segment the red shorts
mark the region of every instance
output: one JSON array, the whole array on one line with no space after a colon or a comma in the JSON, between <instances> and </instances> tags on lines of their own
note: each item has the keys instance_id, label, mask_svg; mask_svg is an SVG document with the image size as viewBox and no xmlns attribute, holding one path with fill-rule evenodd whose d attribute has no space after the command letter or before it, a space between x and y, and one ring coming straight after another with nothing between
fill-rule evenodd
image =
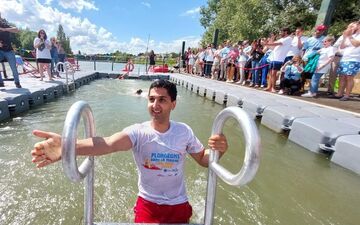
<instances>
[{"instance_id":1,"label":"red shorts","mask_svg":"<svg viewBox=\"0 0 360 225\"><path fill-rule=\"evenodd\" d=\"M135 218L135 223L189 223L190 218L192 215L192 209L191 205L187 202L181 204L175 205L160 205L146 200L139 196L137 200L136 204L134 208Z\"/></svg>"}]
</instances>

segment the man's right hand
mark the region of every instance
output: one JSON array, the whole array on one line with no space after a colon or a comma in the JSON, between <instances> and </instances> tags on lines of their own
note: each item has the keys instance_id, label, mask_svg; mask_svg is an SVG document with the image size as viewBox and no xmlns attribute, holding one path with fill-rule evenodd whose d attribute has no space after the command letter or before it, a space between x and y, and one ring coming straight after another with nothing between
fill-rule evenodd
<instances>
[{"instance_id":1,"label":"man's right hand","mask_svg":"<svg viewBox=\"0 0 360 225\"><path fill-rule=\"evenodd\" d=\"M36 136L41 138L45 138L45 140L40 142L38 142L34 145L34 149L31 151L32 157L32 162L35 163L38 168L46 166L57 161L61 159L61 137L60 135L55 133L42 131L38 130L34 130L33 133Z\"/></svg>"}]
</instances>

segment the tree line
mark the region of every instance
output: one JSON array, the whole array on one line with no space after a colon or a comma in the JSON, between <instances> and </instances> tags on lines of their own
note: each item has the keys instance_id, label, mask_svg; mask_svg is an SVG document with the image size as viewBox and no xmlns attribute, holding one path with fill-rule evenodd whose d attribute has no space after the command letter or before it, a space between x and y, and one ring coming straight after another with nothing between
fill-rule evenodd
<instances>
[{"instance_id":1,"label":"tree line","mask_svg":"<svg viewBox=\"0 0 360 225\"><path fill-rule=\"evenodd\" d=\"M201 7L200 14L200 23L206 29L202 37L201 44L211 43L215 29L219 29L219 42L229 39L235 42L242 40L253 40L262 37L266 37L272 32L278 33L278 30L283 27L288 27L293 30L300 26L303 27L307 35L311 35L313 27L314 27L321 4L321 0L248 0L244 1L234 0L208 0L207 5ZM356 20L360 19L360 13L359 0L345 0L347 1L334 0L336 5L328 33L335 36L340 36L342 31L346 28L347 24Z\"/></svg>"}]
</instances>

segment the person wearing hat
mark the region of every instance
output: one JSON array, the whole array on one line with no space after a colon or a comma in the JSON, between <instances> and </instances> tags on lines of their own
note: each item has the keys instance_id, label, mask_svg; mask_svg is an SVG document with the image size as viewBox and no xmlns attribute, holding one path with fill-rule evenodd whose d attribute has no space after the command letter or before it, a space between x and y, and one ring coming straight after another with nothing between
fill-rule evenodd
<instances>
[{"instance_id":1,"label":"person wearing hat","mask_svg":"<svg viewBox=\"0 0 360 225\"><path fill-rule=\"evenodd\" d=\"M310 58L311 60L322 47L323 49L323 41L325 37L324 33L326 32L327 28L325 25L321 24L315 27L315 31L313 36L309 38L304 42L302 50L303 54L302 60L307 64ZM309 72L303 72L302 75L302 88L301 88L303 91L306 82L309 82L309 79L311 79L313 74Z\"/></svg>"},{"instance_id":2,"label":"person wearing hat","mask_svg":"<svg viewBox=\"0 0 360 225\"><path fill-rule=\"evenodd\" d=\"M324 34L327 29L327 27L325 25L321 24L315 27L315 32L313 36L309 38L304 42L303 47L302 49L304 53L303 55L303 59L306 63L308 61L309 55L310 57L313 53L314 54L324 46L322 44L325 37L325 35Z\"/></svg>"}]
</instances>

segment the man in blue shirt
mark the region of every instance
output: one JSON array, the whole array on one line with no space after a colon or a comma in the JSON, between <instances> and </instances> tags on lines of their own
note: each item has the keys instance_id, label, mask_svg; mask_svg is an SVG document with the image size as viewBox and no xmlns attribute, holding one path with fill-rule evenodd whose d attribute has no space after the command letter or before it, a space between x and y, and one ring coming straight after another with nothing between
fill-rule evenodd
<instances>
[{"instance_id":1,"label":"man in blue shirt","mask_svg":"<svg viewBox=\"0 0 360 225\"><path fill-rule=\"evenodd\" d=\"M13 51L11 44L10 33L17 33L20 31L15 27L11 27L7 21L5 19L1 18L1 13L0 16L0 61L6 59L8 62L12 71L15 83L16 88L21 88L18 71L17 71L15 54ZM1 74L0 75L0 87L4 87L4 83Z\"/></svg>"}]
</instances>

